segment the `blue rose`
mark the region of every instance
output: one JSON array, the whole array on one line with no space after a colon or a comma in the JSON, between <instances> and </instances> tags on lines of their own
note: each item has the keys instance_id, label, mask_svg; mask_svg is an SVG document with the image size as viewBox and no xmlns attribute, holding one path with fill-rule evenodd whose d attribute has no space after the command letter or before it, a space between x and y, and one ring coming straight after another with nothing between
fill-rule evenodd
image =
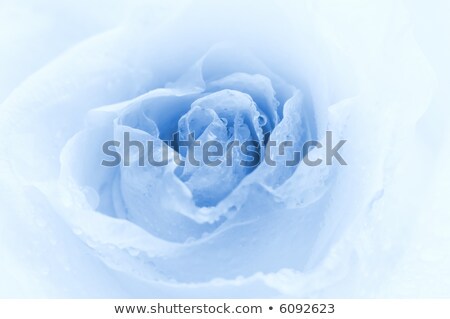
<instances>
[{"instance_id":1,"label":"blue rose","mask_svg":"<svg viewBox=\"0 0 450 319\"><path fill-rule=\"evenodd\" d=\"M195 1L185 7L178 4L143 7L109 31L93 36L73 47L27 78L0 106L0 237L0 252L5 258L0 265L0 295L49 297L359 297L385 295L409 292L408 272L412 256L405 253L423 245L428 232L414 239L414 225L430 220L417 209L425 174L415 177L423 152L415 152L426 131L417 129L417 123L428 110L432 90L430 68L408 29L403 9L397 4L380 3L337 6L323 1L214 2ZM311 139L326 145L327 131L333 132L333 140L348 139L342 154L349 165L284 165ZM253 145L254 165L239 165L250 156L239 148L232 148L231 165L178 163L192 156L204 160L204 150L183 149L178 142L191 139L198 143L212 142L225 148L231 141ZM292 147L271 156L274 166L265 160L269 143L292 142ZM139 144L152 144L152 158L155 162L168 161L163 165L149 164L148 151L143 165ZM326 158L326 148L312 147L307 152L311 159ZM120 158L118 165L101 164ZM126 138L134 145L126 149ZM224 153L214 159L226 160ZM408 284L396 286L397 279Z\"/></svg>"},{"instance_id":2,"label":"blue rose","mask_svg":"<svg viewBox=\"0 0 450 319\"><path fill-rule=\"evenodd\" d=\"M300 91L269 70L257 57L241 46L219 44L212 47L175 81L126 101L91 110L87 116L88 127L71 138L62 153L62 178L85 190L91 207L102 214L130 222L144 230L149 235L149 247L158 248L161 244L152 242L157 239L173 249L158 249L158 254L142 251L142 258L153 264L149 273L156 273L167 280L192 281L205 281L218 277L231 279L238 275L250 275L260 270L274 271L283 267L291 259L283 255L269 257L271 252L260 256L259 265L244 261L256 246L247 241L249 235L261 228L256 221L268 218L280 204L275 192L296 170L296 166L287 166L284 161L316 134L313 112L305 102ZM217 165L207 165L201 156L204 149L182 149L171 144L186 141L190 138L199 143L214 141L226 151L218 156L222 161ZM259 158L266 156L264 149L269 141L276 142L290 141L293 145L282 154L274 154L272 166ZM252 165L241 165L246 156L241 148L226 148L232 143L257 142L253 150L259 160ZM103 165L107 154L121 160L113 165ZM197 165L189 161L190 152L196 152L200 160ZM243 264L238 268L230 266L229 262ZM176 158L183 159L183 166L176 162ZM170 159L163 165L158 165L165 158ZM83 154L81 162L77 154ZM206 249L210 244L216 247ZM177 134L178 140L172 140Z\"/></svg>"}]
</instances>

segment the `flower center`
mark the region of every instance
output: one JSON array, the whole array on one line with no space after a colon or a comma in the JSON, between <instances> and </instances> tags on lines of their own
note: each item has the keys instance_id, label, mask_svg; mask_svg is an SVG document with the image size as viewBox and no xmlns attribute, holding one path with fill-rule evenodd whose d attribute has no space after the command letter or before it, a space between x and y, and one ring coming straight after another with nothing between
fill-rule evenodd
<instances>
[{"instance_id":1,"label":"flower center","mask_svg":"<svg viewBox=\"0 0 450 319\"><path fill-rule=\"evenodd\" d=\"M196 205L200 207L214 206L230 193L244 177L250 173L258 164L264 140L264 132L262 127L266 122L266 117L258 109L256 104L249 95L235 90L221 90L201 98L193 102L189 111L178 122L179 139L194 142L185 147L180 147L178 141L176 150L186 159L195 159L195 161L187 160L185 165L176 171L177 176L186 184L191 191ZM253 165L246 165L245 160L252 149Z\"/></svg>"}]
</instances>

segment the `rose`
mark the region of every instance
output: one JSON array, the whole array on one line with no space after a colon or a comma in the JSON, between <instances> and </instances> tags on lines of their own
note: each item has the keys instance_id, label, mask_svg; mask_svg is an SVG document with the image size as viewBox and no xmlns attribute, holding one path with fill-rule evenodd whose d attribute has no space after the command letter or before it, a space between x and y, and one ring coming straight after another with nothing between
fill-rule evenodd
<instances>
[{"instance_id":1,"label":"rose","mask_svg":"<svg viewBox=\"0 0 450 319\"><path fill-rule=\"evenodd\" d=\"M397 86L395 92L389 90L390 81L407 78L412 87L427 87L429 73L426 64L415 55L417 49L407 36L395 44L407 50L390 52L394 68L384 69L380 52L385 52L374 39L384 36L383 31L363 27L364 35L348 31L346 23L332 20L335 15L355 21L343 12L327 12L328 8L290 7L286 10L271 6L258 7L258 17L248 23L254 8L249 5L208 7L205 13L204 3L150 35L145 24L141 22L127 24L113 32L89 41L34 76L3 104L2 129L9 134L5 146L12 145L4 162L15 168L17 176L9 177L9 172L1 173L9 183L10 202L3 198L7 211L16 212L21 232L30 232L41 241L34 247L33 264L40 274L50 274L49 287L39 288L45 294L64 280L66 287L75 287L79 278L92 294L113 295L120 291L124 275L131 295L194 296L198 295L245 296L244 286L252 296L273 296L281 293L298 296L329 295L338 289L336 295L359 294L358 285L347 293L346 287L364 277L364 270L349 279L350 273L372 259L365 248L388 260L384 240L364 240L365 224L374 212L386 216L378 207L379 203L391 203L387 197L403 184L380 186L379 178L384 174L384 165L397 167L397 158L405 149L394 136L405 137L425 108L428 96L426 90L416 91L412 97L409 91ZM103 213L121 214L120 203L109 203L114 210L107 210L100 191L113 192L119 188L114 183L122 183L120 191L135 195L140 188L132 189L139 182L148 182L143 176L123 182L113 178L112 171L101 167L101 143L115 136L112 123L125 120L117 109L130 110L130 99L154 93L187 72L190 66L219 41L233 39L237 49L211 64L213 71L224 64L236 69L226 71L227 76L253 68L273 81L277 79L270 70L303 93L303 100L289 88L281 115L281 121L273 130L270 138L281 140L290 135L302 142L305 132L316 132L321 140L326 128L352 141L345 154L351 158L351 170L300 165L295 170L261 165L233 186L233 191L215 206L198 209L189 204L189 197L178 191L168 197L177 201L159 203L158 208L171 209L178 203L178 210L199 225L213 225L212 229L196 229L190 224L181 238L170 237L171 219L166 224L160 215L157 221L166 228L159 232L144 222L141 215L109 217ZM185 96L189 91L202 86L202 78L186 77L173 86L171 95ZM373 226L368 239L376 238L382 232L392 238L398 227L381 223L369 223ZM56 275L52 274L42 256L48 247L64 260L55 261ZM109 281L107 292L89 279L88 271ZM414 70L405 76L404 57L410 55L416 57ZM176 189L167 185L171 180L164 175L160 190ZM64 257L81 270L59 271L68 267ZM22 276L32 274L28 268L16 270ZM360 253L361 262L353 264L355 251ZM128 205L137 204L139 197L129 197ZM293 39L279 37L289 29ZM15 236L8 233L9 242L20 243ZM371 22L373 17L362 12L360 16ZM314 108L314 116L305 112L309 108ZM258 58L245 54L245 47ZM367 149L370 142L380 147ZM72 237L67 231L67 226L76 234ZM89 246L89 251L80 243L80 239ZM247 81L240 91L250 88ZM45 93L57 84L59 89ZM178 40L173 47L168 39ZM391 124L402 122L399 128ZM353 238L357 244L348 244Z\"/></svg>"},{"instance_id":2,"label":"rose","mask_svg":"<svg viewBox=\"0 0 450 319\"><path fill-rule=\"evenodd\" d=\"M263 63L242 48L226 44L214 46L175 82L120 103L91 110L87 116L88 126L71 138L62 151L62 185L76 185L69 191L73 195L79 189L83 190L91 208L106 215L130 221L148 232L147 246L157 251L135 251L159 266L149 268L150 273L181 281L205 281L218 277L232 278L237 275L249 275L260 270L250 263L247 270L242 266L235 275L224 267L229 259L240 260L233 253L241 248L229 238L237 235L234 229L243 223L253 223L248 211L259 207L242 209L248 201L259 198L259 194L249 195L258 185L266 187L266 191L259 190L266 199L266 205L275 206L277 189L295 172L295 167L287 167L282 161L288 154L276 158L279 164L272 166L263 163L258 168L241 165L244 155L240 148L226 150L234 153L230 165L226 164L227 154L220 155L224 162L215 167L199 162L199 167L186 160L186 166L177 166L172 159L165 165L148 164L142 157L149 151L135 144L147 145L151 141L151 151L161 158L167 149L165 141L179 131L180 140L186 141L191 134L200 142L215 141L225 148L233 142L245 143L255 141L264 148L266 138L274 142L290 141L295 145L290 154L315 133L312 112L304 103L300 92L267 69ZM118 155L125 163L116 167L100 166L107 141L117 140ZM196 250L212 243L222 252L226 241L231 251L221 257L211 258L215 251L206 254L206 262L199 261ZM134 142L134 151L129 155L120 141L124 138ZM265 267L281 268L284 260L280 257L273 267L266 262ZM172 267L166 263L179 264L179 254L183 260L184 268ZM169 158L182 149L169 148ZM110 240L126 242L126 238L110 236ZM236 61L244 63L236 73ZM253 244L243 249L255 249ZM190 157L189 152L183 154L186 159ZM212 268L205 272L205 264ZM87 235L82 225L78 227ZM164 249L159 249L162 239ZM267 209L263 214L271 214Z\"/></svg>"},{"instance_id":3,"label":"rose","mask_svg":"<svg viewBox=\"0 0 450 319\"><path fill-rule=\"evenodd\" d=\"M114 216L127 218L161 238L183 242L188 238L198 238L202 233L215 228L224 221L220 219L226 215L225 208L216 208L217 204L227 197L247 174L252 172L256 164L242 165L245 155L240 148L233 149L230 145L237 143L255 142L264 147L266 138L280 142L289 139L297 145L311 135L306 116L308 109L303 107L300 93L270 73L254 57L250 59L233 54L243 49L224 45L215 47L197 62L194 67L177 82L170 84L170 88L155 89L132 100L115 105L92 110L89 117L94 118L88 128L75 136L63 153L63 170L83 187L88 187L98 198L94 208L98 206L103 213ZM175 166L173 160L162 166L163 160L152 164L143 160L149 150L161 156L168 157L168 148L163 140L168 140L179 131L179 140L186 141L191 136L197 137L197 143L215 141L222 149L221 160L218 165L208 165L193 158L199 164L191 163L186 159L195 157L194 150L170 149L171 153L183 152L186 164ZM127 162L118 171L108 167L102 168L97 160L83 161L77 165L77 171L72 174L72 164L65 161L79 161L77 154L84 153L87 159L101 158L101 152L109 149L99 144L113 137L120 141L123 136L128 140L132 139L136 149L130 160L124 145L115 140L121 151L114 156ZM216 70L218 64L231 60L246 60L251 69L260 73L228 73L227 67ZM293 172L289 167L278 167L279 171L286 170L284 180ZM85 138L91 134L105 136L94 141ZM253 175L262 175L269 167L260 167ZM145 151L146 141L151 141L151 147ZM265 184L272 186L275 181L268 180ZM150 154L152 162L155 154ZM141 146L135 144L142 140ZM265 155L259 152L258 157Z\"/></svg>"}]
</instances>

